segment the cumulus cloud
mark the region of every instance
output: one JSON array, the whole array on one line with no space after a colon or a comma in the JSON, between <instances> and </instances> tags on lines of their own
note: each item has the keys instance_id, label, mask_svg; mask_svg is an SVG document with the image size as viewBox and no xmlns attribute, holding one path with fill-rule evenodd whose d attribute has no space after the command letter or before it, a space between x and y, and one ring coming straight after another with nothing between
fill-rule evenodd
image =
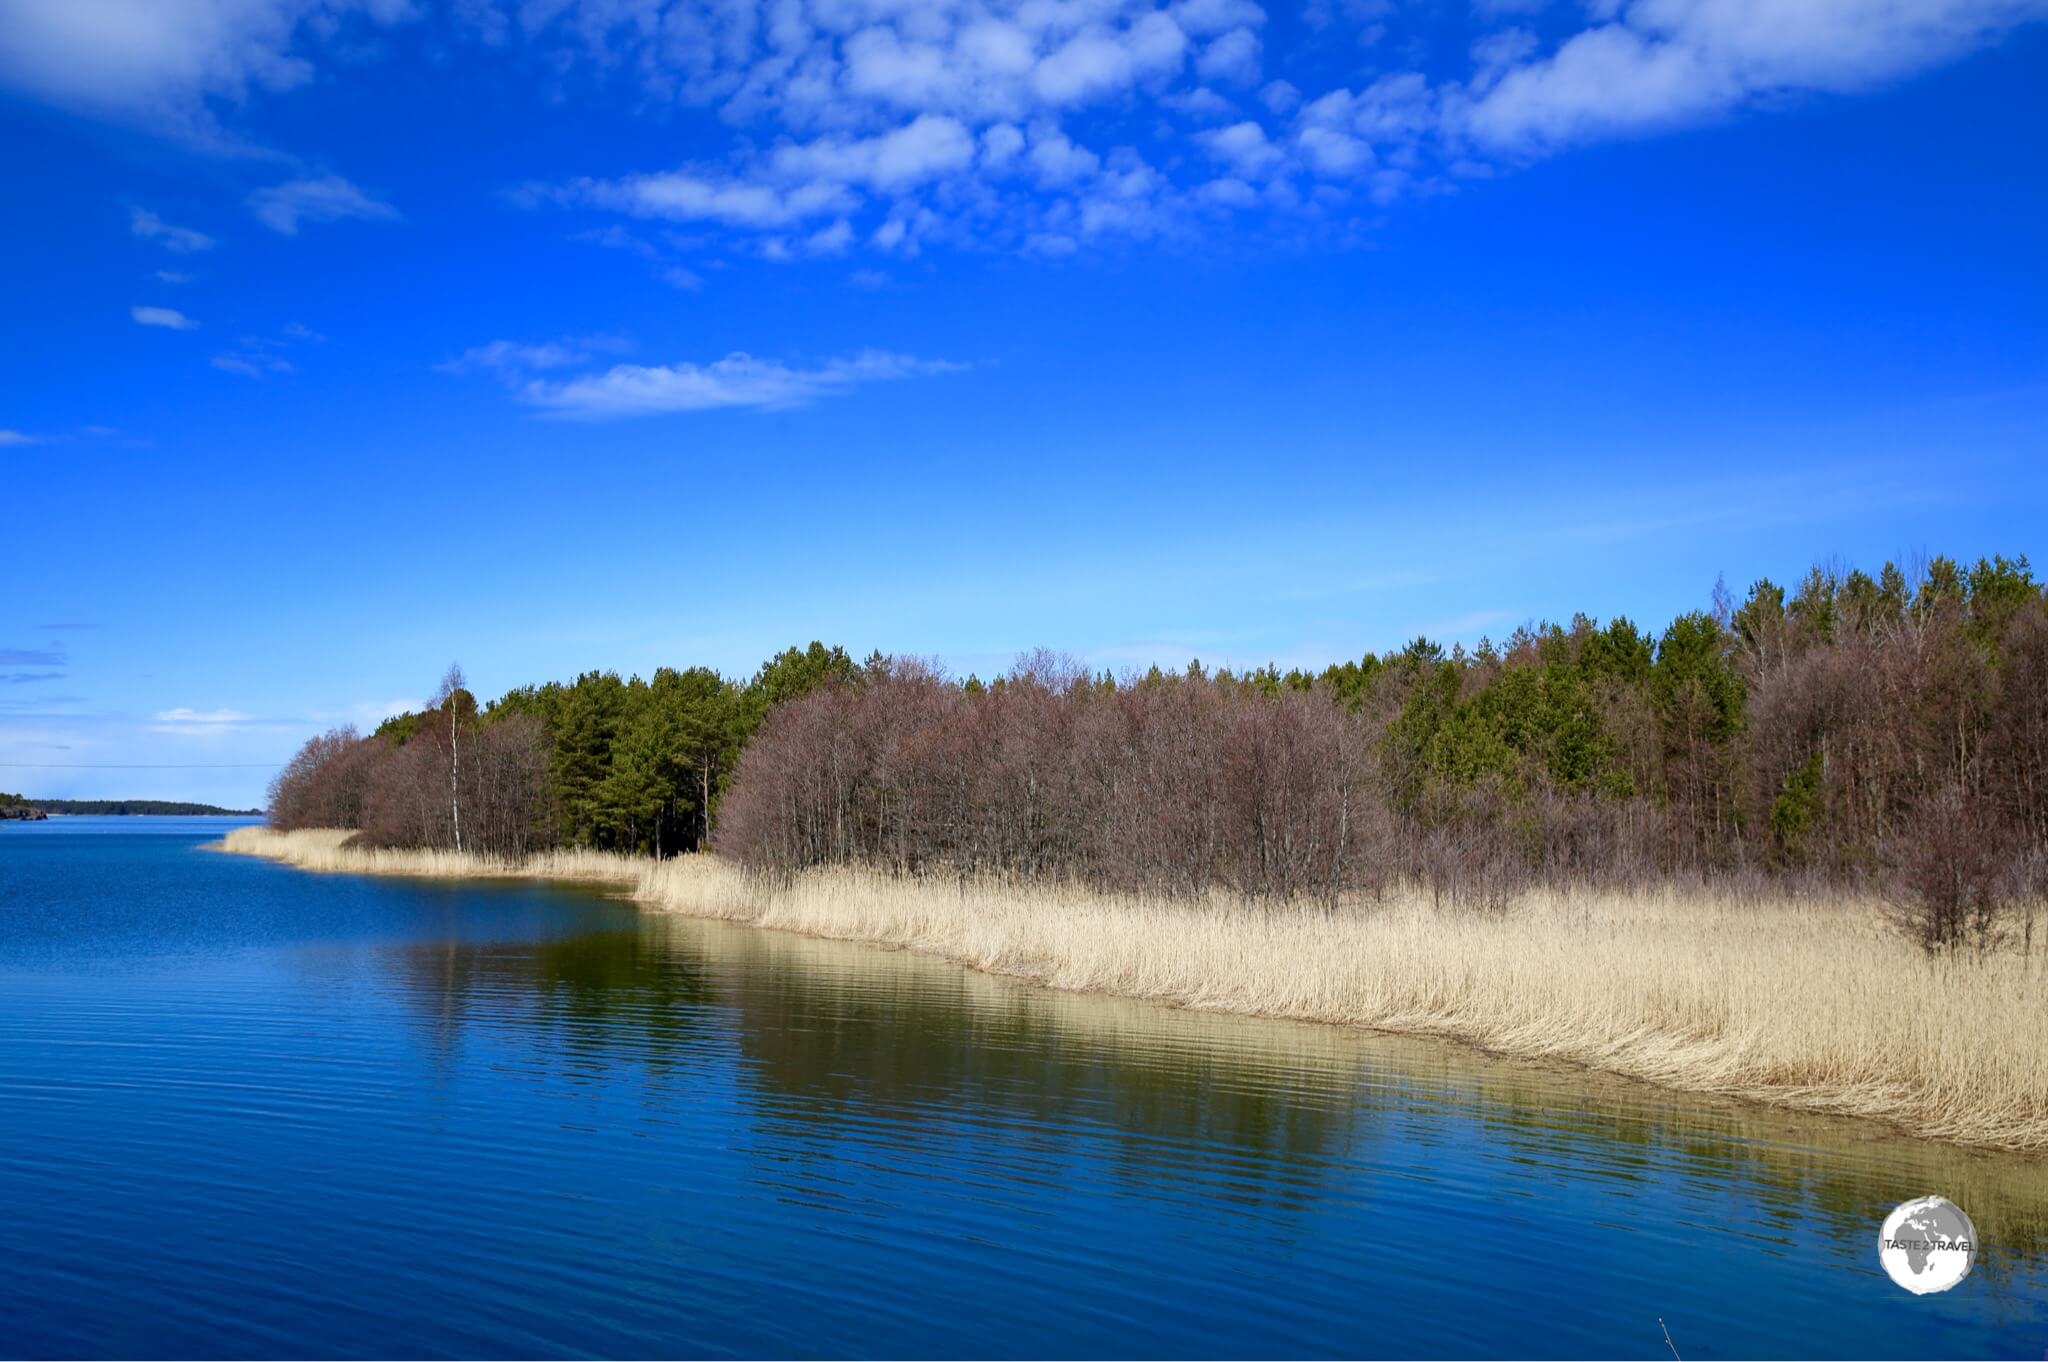
<instances>
[{"instance_id":1,"label":"cumulus cloud","mask_svg":"<svg viewBox=\"0 0 2048 1362\"><path fill-rule=\"evenodd\" d=\"M733 408L786 408L845 393L870 383L954 372L965 366L872 350L805 369L736 352L709 364L679 363L665 366L617 365L603 371L561 381L533 378L515 388L517 399L553 416L588 419Z\"/></svg>"},{"instance_id":2,"label":"cumulus cloud","mask_svg":"<svg viewBox=\"0 0 2048 1362\"><path fill-rule=\"evenodd\" d=\"M1259 0L778 0L772 5L714 0L463 0L446 10L445 37L494 55L523 45L559 74L578 68L643 82L651 104L710 109L727 132L684 162L620 168L527 190L525 203L693 227L700 245L666 250L628 237L665 283L700 285L696 248L789 261L875 252L904 257L941 243L1063 256L1099 240L1151 240L1218 220L1218 206L1351 230L1353 205L1434 189L1588 141L1716 118L1792 93L1861 91L1958 56L2048 12L2048 0L1589 0L1473 0L1476 42L1462 58L1423 40L1413 9L1384 0L1308 0L1305 27L1378 44L1377 77L1361 85L1317 84L1307 59L1326 36L1285 54L1289 79L1265 81L1266 49L1278 40ZM0 84L60 106L199 127L256 91L289 89L343 50L361 62L377 27L410 22L429 11L414 0L9 0L0 33ZM295 178L250 196L258 220L288 236L307 223L396 217L393 207L332 175ZM135 234L173 251L201 250L208 237L137 210ZM1431 55L1429 69L1400 69L1399 54Z\"/></svg>"},{"instance_id":3,"label":"cumulus cloud","mask_svg":"<svg viewBox=\"0 0 2048 1362\"><path fill-rule=\"evenodd\" d=\"M1299 88L1284 78L1267 83L1259 92L1260 101L1275 115L1285 115L1300 105L1302 98Z\"/></svg>"},{"instance_id":4,"label":"cumulus cloud","mask_svg":"<svg viewBox=\"0 0 2048 1362\"><path fill-rule=\"evenodd\" d=\"M193 140L218 141L218 130L207 108L208 100L239 101L254 90L285 90L310 80L316 67L301 38L335 32L344 19L358 18L378 24L402 21L414 14L408 0L95 0L8 0L0 27L0 82L60 107L137 122Z\"/></svg>"},{"instance_id":5,"label":"cumulus cloud","mask_svg":"<svg viewBox=\"0 0 2048 1362\"><path fill-rule=\"evenodd\" d=\"M1258 37L1248 28L1241 27L1232 30L1215 39L1203 50L1196 63L1197 72L1205 79L1221 79L1241 85L1253 85L1259 80L1261 46Z\"/></svg>"},{"instance_id":6,"label":"cumulus cloud","mask_svg":"<svg viewBox=\"0 0 2048 1362\"><path fill-rule=\"evenodd\" d=\"M1255 121L1247 120L1201 135L1200 139L1213 156L1230 164L1241 176L1258 176L1279 166L1284 161L1284 153L1269 140L1263 127Z\"/></svg>"},{"instance_id":7,"label":"cumulus cloud","mask_svg":"<svg viewBox=\"0 0 2048 1362\"><path fill-rule=\"evenodd\" d=\"M806 185L861 185L885 193L900 191L967 168L975 160L976 140L958 120L946 115L923 114L901 127L873 137L857 138L825 137L806 144L787 144L777 148L770 158L767 170L777 178Z\"/></svg>"},{"instance_id":8,"label":"cumulus cloud","mask_svg":"<svg viewBox=\"0 0 2048 1362\"><path fill-rule=\"evenodd\" d=\"M1593 138L1642 132L1721 115L1763 95L1804 91L1856 91L1930 66L1993 39L2016 23L2048 13L2041 0L1812 0L1789 6L1765 0L1637 0L1605 22L1572 35L1552 53L1508 68L1462 116L1462 128L1483 145L1511 151L1542 151Z\"/></svg>"},{"instance_id":9,"label":"cumulus cloud","mask_svg":"<svg viewBox=\"0 0 2048 1362\"><path fill-rule=\"evenodd\" d=\"M131 308L131 317L134 322L143 326L177 330L194 330L201 324L175 309L152 306L136 306Z\"/></svg>"},{"instance_id":10,"label":"cumulus cloud","mask_svg":"<svg viewBox=\"0 0 2048 1362\"><path fill-rule=\"evenodd\" d=\"M170 224L153 212L140 208L132 208L131 213L131 233L139 239L153 240L174 253L193 253L209 249L216 244L213 238L196 230ZM159 271L160 278L171 272Z\"/></svg>"},{"instance_id":11,"label":"cumulus cloud","mask_svg":"<svg viewBox=\"0 0 2048 1362\"><path fill-rule=\"evenodd\" d=\"M284 235L295 235L303 223L325 223L349 219L392 220L400 216L392 205L373 198L344 178L331 175L321 177L296 179L254 192L247 200L252 211L261 223Z\"/></svg>"}]
</instances>

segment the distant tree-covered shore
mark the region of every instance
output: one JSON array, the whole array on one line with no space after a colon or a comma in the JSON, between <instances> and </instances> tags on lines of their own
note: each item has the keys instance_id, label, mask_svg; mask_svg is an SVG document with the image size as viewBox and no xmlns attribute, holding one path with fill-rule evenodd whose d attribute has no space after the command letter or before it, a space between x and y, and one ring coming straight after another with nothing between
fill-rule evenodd
<instances>
[{"instance_id":1,"label":"distant tree-covered shore","mask_svg":"<svg viewBox=\"0 0 2048 1362\"><path fill-rule=\"evenodd\" d=\"M1864 571L1817 566L1789 591L1766 578L1651 632L1624 618L1532 624L1468 650L1424 639L1317 671L1185 668L1110 676L1041 650L991 682L877 654L858 664L840 647L790 648L741 681L698 666L625 679L610 671L513 691L481 707L453 670L430 709L389 721L366 738L342 729L310 741L271 788L271 820L280 827L349 826L378 846L449 846L505 856L565 844L665 856L711 844L747 864L779 872L832 864L882 865L910 874L991 872L1153 892L1200 894L1213 887L1293 898L1372 893L1398 879L1482 906L1533 883L1640 883L1676 877L1852 885L1899 900L1903 919L1932 946L1987 938L2006 904L2048 889L2048 601L2025 556Z\"/></svg>"},{"instance_id":2,"label":"distant tree-covered shore","mask_svg":"<svg viewBox=\"0 0 2048 1362\"><path fill-rule=\"evenodd\" d=\"M36 799L14 794L0 793L0 818L31 819L51 815L152 816L262 816L262 809L230 809L198 802L153 800L92 800Z\"/></svg>"}]
</instances>

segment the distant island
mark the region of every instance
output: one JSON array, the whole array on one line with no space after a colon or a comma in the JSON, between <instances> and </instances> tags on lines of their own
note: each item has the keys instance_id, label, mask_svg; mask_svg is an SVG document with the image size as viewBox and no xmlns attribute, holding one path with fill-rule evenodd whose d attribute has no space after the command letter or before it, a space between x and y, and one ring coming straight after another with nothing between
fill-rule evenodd
<instances>
[{"instance_id":1,"label":"distant island","mask_svg":"<svg viewBox=\"0 0 2048 1362\"><path fill-rule=\"evenodd\" d=\"M0 820L39 820L51 815L172 816L262 816L262 809L229 809L197 802L151 800L88 800L32 799L16 794L0 793Z\"/></svg>"}]
</instances>

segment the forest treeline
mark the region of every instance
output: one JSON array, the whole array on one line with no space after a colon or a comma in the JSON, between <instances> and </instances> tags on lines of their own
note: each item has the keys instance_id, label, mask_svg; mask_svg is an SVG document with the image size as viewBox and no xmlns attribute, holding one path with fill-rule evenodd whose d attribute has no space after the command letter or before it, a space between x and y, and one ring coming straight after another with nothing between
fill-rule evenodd
<instances>
[{"instance_id":1,"label":"forest treeline","mask_svg":"<svg viewBox=\"0 0 2048 1362\"><path fill-rule=\"evenodd\" d=\"M0 794L0 811L4 811L11 803L49 814L72 816L89 815L112 816L246 816L263 814L262 809L232 809L201 802L146 799L88 800L66 799L28 799L23 796Z\"/></svg>"},{"instance_id":2,"label":"forest treeline","mask_svg":"<svg viewBox=\"0 0 2048 1362\"><path fill-rule=\"evenodd\" d=\"M1469 652L1427 641L1316 671L1182 669L1112 677L1041 651L990 683L879 654L858 665L840 648L789 649L742 682L700 667L623 681L610 672L514 691L481 709L453 674L430 709L388 722L366 738L344 730L311 741L272 788L273 823L354 826L379 845L451 845L510 855L561 843L665 855L709 844L756 868L872 863L912 873L1010 873L1155 893L1225 889L1293 897L1377 892L1400 880L1466 901L1497 902L1529 882L1640 882L1661 877L1781 877L1859 886L1910 902L1915 929L1940 944L1990 932L2002 903L2041 891L2048 858L2048 604L2025 556L1867 572L1817 566L1792 590L1758 580L1739 603L1717 586L1711 606L1649 633L1625 618L1530 626Z\"/></svg>"}]
</instances>

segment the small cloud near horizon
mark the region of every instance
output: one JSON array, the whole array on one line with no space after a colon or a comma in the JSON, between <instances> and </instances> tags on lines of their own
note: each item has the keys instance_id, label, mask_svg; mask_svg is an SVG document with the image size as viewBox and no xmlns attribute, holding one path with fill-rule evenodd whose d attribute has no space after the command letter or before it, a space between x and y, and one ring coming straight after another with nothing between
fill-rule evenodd
<instances>
[{"instance_id":1,"label":"small cloud near horizon","mask_svg":"<svg viewBox=\"0 0 2048 1362\"><path fill-rule=\"evenodd\" d=\"M177 707L169 710L158 712L154 717L159 723L222 724L246 722L252 717L244 712L228 708L200 711L185 707Z\"/></svg>"},{"instance_id":2,"label":"small cloud near horizon","mask_svg":"<svg viewBox=\"0 0 2048 1362\"><path fill-rule=\"evenodd\" d=\"M136 306L131 308L131 317L134 322L143 326L177 330L189 330L197 328L202 324L175 309L151 306Z\"/></svg>"},{"instance_id":3,"label":"small cloud near horizon","mask_svg":"<svg viewBox=\"0 0 2048 1362\"><path fill-rule=\"evenodd\" d=\"M155 713L149 727L150 731L161 734L195 737L216 737L232 733L258 733L284 731L288 726L259 721L249 713L229 707L202 710L181 706Z\"/></svg>"}]
</instances>

